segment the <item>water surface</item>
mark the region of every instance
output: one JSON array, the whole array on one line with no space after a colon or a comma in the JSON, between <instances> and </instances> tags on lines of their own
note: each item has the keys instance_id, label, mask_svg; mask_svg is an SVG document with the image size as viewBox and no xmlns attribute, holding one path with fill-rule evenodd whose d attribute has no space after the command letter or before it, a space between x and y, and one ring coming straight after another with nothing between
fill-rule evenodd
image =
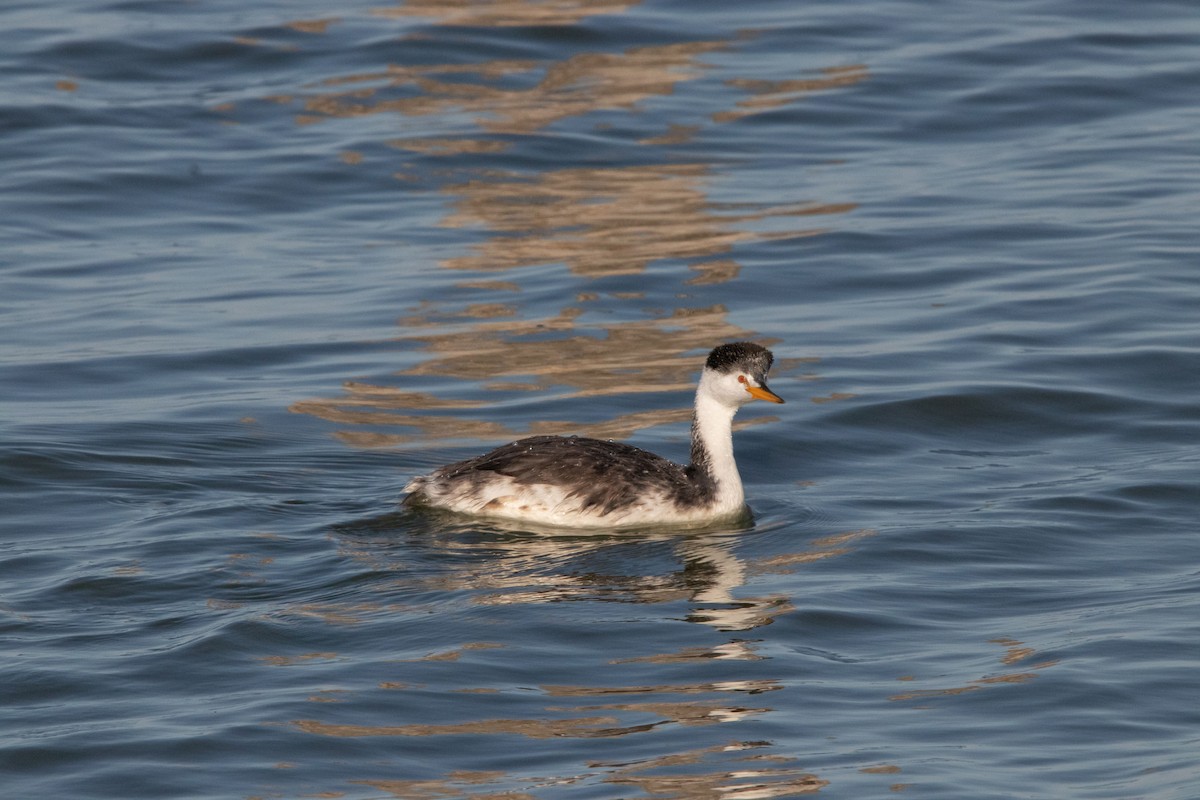
<instances>
[{"instance_id":1,"label":"water surface","mask_svg":"<svg viewBox=\"0 0 1200 800\"><path fill-rule=\"evenodd\" d=\"M0 758L6 795L87 798L673 797L1194 798L1197 770L1199 356L1195 229L1200 23L1189 3L1071 3L714 4L562 2L200 5L120 2L15 5L0 13L0 237L0 608L5 646ZM773 347L781 406L748 406L735 439L754 523L695 531L555 532L402 511L396 503L408 477L531 432L618 438L682 460L695 375L712 345L744 338Z\"/></svg>"}]
</instances>

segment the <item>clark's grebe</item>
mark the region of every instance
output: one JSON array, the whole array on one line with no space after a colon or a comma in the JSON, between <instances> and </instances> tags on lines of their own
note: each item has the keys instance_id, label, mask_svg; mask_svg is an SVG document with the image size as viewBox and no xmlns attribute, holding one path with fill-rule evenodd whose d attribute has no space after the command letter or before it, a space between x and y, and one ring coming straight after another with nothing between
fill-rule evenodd
<instances>
[{"instance_id":1,"label":"clark's grebe","mask_svg":"<svg viewBox=\"0 0 1200 800\"><path fill-rule=\"evenodd\" d=\"M535 436L504 445L486 454L436 469L431 475L414 478L406 487L405 506L441 508L458 512L563 526L613 527L644 524L700 523L745 512L744 493L732 446L732 418L740 407L756 398L776 403L785 402L768 388L765 379L774 359L770 351L753 343L741 342L718 346L709 354L697 388L691 431L691 463L684 467L654 454L626 444L581 437Z\"/></svg>"}]
</instances>

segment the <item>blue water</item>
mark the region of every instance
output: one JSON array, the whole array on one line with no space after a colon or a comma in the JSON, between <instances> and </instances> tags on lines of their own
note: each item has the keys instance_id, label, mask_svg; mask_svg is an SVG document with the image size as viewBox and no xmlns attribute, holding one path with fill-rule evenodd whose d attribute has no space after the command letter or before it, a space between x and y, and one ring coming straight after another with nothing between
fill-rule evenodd
<instances>
[{"instance_id":1,"label":"blue water","mask_svg":"<svg viewBox=\"0 0 1200 800\"><path fill-rule=\"evenodd\" d=\"M0 693L0 796L71 798L755 798L792 796L1193 800L1200 792L1200 455L1200 286L1195 215L1200 205L1200 16L1191 2L830 3L530 2L472 4L15 3L0 11ZM553 533L403 511L396 505L408 477L533 431L619 438L682 460L692 385L707 349L740 338L770 344L778 360L770 383L788 404L744 409L735 442L755 522L697 532Z\"/></svg>"}]
</instances>

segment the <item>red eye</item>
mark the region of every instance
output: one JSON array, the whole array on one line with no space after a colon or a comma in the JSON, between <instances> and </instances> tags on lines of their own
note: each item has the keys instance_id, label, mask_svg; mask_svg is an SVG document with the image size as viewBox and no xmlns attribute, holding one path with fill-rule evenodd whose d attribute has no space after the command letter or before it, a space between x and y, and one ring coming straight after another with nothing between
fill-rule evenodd
<instances>
[{"instance_id":1,"label":"red eye","mask_svg":"<svg viewBox=\"0 0 1200 800\"><path fill-rule=\"evenodd\" d=\"M741 383L745 384L746 382L746 378L743 374L738 376L738 381Z\"/></svg>"}]
</instances>

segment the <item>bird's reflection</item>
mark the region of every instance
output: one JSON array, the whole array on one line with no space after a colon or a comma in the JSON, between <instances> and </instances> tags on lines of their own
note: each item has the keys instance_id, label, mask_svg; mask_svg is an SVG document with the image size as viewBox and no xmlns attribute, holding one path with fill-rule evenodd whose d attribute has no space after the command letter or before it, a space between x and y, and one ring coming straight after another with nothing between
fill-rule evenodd
<instances>
[{"instance_id":1,"label":"bird's reflection","mask_svg":"<svg viewBox=\"0 0 1200 800\"><path fill-rule=\"evenodd\" d=\"M474 604L490 606L592 600L647 604L684 603L689 606L684 619L722 631L748 631L762 626L795 609L788 597L776 594L760 596L745 592L748 576L779 570L784 562L745 559L736 552L744 536L751 535L754 523L749 516L737 522L701 530L643 529L613 532L587 532L471 519L448 513L405 511L347 524L335 531L342 553L375 569L397 575L389 588L403 593L448 592L465 593ZM826 537L810 550L792 555L786 563L802 563L843 552L839 537ZM437 569L410 570L412 563L437 564Z\"/></svg>"}]
</instances>

